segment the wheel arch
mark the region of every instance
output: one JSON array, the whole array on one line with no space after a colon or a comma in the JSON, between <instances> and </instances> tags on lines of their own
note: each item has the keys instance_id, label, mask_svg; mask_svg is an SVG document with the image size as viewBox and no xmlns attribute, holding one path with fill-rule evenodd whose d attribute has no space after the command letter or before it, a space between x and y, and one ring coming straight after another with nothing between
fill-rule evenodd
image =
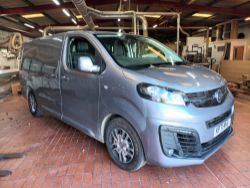
<instances>
[{"instance_id":1,"label":"wheel arch","mask_svg":"<svg viewBox=\"0 0 250 188\"><path fill-rule=\"evenodd\" d=\"M111 114L111 113L107 115L103 120L101 126L101 140L99 140L103 143L105 143L105 136L106 130L110 121L115 118L121 118L128 122L131 126L131 128L135 130L135 132L138 136L142 146L144 156L145 158L145 152L142 138L139 133L135 126L134 127L131 121L130 121L126 118L119 114L115 113Z\"/></svg>"},{"instance_id":2,"label":"wheel arch","mask_svg":"<svg viewBox=\"0 0 250 188\"><path fill-rule=\"evenodd\" d=\"M34 91L33 90L30 86L28 86L25 93L25 95L28 99L28 95L31 93L33 93L35 95Z\"/></svg>"},{"instance_id":3,"label":"wheel arch","mask_svg":"<svg viewBox=\"0 0 250 188\"><path fill-rule=\"evenodd\" d=\"M105 135L106 129L110 121L115 118L119 117L123 118L121 115L117 114L113 114L109 113L111 114L106 115L101 124L101 133L100 137L101 137L100 141L103 143L105 143Z\"/></svg>"}]
</instances>

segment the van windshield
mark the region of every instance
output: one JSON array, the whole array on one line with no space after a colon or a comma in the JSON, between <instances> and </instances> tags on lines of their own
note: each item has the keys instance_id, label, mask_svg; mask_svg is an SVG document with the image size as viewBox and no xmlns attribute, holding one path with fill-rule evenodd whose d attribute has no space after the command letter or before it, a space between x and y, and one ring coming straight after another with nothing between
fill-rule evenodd
<instances>
[{"instance_id":1,"label":"van windshield","mask_svg":"<svg viewBox=\"0 0 250 188\"><path fill-rule=\"evenodd\" d=\"M153 39L140 36L136 36L125 34L120 33L114 34L95 34L96 38L101 42L108 52L112 57L120 66L128 68L155 65L155 66L162 65L170 65L179 64L183 63L183 59L178 56L177 54L161 43Z\"/></svg>"}]
</instances>

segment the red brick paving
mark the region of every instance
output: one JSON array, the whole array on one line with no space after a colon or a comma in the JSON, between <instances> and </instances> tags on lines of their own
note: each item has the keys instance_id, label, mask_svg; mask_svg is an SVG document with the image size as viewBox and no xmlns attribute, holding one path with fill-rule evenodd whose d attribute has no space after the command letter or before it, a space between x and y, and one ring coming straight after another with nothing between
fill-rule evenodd
<instances>
[{"instance_id":1,"label":"red brick paving","mask_svg":"<svg viewBox=\"0 0 250 188\"><path fill-rule=\"evenodd\" d=\"M100 188L111 187L115 188L120 187L124 188L129 187L152 187L156 188L161 187L210 187L214 188L219 187L250 187L250 118L249 114L250 110L250 102L246 100L236 99L236 110L234 127L236 134L222 149L209 159L203 165L175 168L164 168L149 166L147 165L137 172L131 173L122 170L118 168L111 162L104 145L98 142L75 129L51 117L47 116L40 118L33 118L29 113L26 101L22 96L16 97L9 97L0 102L0 153L21 152L26 151L26 155L22 159L6 160L0 161L0 169L10 169L13 173L11 176L0 178L0 188L7 188L11 187L18 188L44 188L85 187Z\"/></svg>"}]
</instances>

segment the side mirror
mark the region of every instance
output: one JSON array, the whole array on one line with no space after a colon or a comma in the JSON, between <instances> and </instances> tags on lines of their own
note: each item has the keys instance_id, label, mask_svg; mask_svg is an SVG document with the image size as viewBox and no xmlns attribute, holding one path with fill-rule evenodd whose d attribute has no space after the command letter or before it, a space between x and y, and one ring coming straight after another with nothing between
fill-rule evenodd
<instances>
[{"instance_id":1,"label":"side mirror","mask_svg":"<svg viewBox=\"0 0 250 188\"><path fill-rule=\"evenodd\" d=\"M83 57L79 57L78 62L78 70L83 71L81 72L85 72L98 73L100 70L100 66L96 65L94 65L92 61L89 57L85 56L81 56Z\"/></svg>"}]
</instances>

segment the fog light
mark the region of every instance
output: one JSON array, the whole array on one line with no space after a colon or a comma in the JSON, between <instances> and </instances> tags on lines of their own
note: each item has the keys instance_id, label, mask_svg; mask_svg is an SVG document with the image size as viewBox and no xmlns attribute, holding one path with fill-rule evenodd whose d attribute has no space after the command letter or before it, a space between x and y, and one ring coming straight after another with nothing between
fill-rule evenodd
<instances>
[{"instance_id":1,"label":"fog light","mask_svg":"<svg viewBox=\"0 0 250 188\"><path fill-rule=\"evenodd\" d=\"M172 156L174 153L174 149L167 149L167 154L168 156Z\"/></svg>"}]
</instances>

